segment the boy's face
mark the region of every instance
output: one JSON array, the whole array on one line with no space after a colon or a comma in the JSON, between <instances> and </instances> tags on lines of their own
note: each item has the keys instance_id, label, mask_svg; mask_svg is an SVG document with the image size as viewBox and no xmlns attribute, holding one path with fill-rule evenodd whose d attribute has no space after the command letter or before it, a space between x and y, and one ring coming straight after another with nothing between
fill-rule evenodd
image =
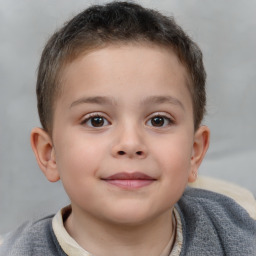
<instances>
[{"instance_id":1,"label":"boy's face","mask_svg":"<svg viewBox=\"0 0 256 256\"><path fill-rule=\"evenodd\" d=\"M58 98L54 114L53 133L53 148L50 157L57 163L54 171L58 173L71 200L74 214L81 214L105 221L130 224L141 223L167 213L182 195L188 180L193 181L198 165L194 155L198 147L196 143L197 135L194 131L192 101L187 85L188 81L186 70L172 51L155 46L137 45L111 46L94 51L77 59L66 67L63 72L62 81L63 90L62 95Z\"/></svg>"}]
</instances>

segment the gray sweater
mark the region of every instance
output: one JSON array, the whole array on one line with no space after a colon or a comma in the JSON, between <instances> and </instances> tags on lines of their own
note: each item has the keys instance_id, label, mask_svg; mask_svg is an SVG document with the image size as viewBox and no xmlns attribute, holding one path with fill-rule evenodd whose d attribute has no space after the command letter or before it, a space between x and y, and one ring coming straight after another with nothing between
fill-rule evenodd
<instances>
[{"instance_id":1,"label":"gray sweater","mask_svg":"<svg viewBox=\"0 0 256 256\"><path fill-rule=\"evenodd\" d=\"M183 233L183 241L182 250L180 256L208 256L206 255L219 256L223 255L232 256L251 256L256 255L256 221L251 218L243 208L242 208L231 199L225 196L205 190L188 188L184 193L182 197L177 204L176 208L179 212L181 218ZM30 222L23 225L14 232L9 234L5 239L3 244L0 248L0 256L29 256L35 255L37 256L66 255L60 246L52 229L52 221L53 215L52 215L34 222Z\"/></svg>"}]
</instances>

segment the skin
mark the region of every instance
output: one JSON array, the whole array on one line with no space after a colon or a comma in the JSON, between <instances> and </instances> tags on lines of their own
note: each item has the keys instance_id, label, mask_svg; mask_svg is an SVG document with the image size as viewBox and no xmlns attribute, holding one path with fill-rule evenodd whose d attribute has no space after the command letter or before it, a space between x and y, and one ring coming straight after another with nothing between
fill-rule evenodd
<instances>
[{"instance_id":1,"label":"skin","mask_svg":"<svg viewBox=\"0 0 256 256\"><path fill-rule=\"evenodd\" d=\"M54 117L52 138L40 128L33 129L31 136L31 143L39 165L48 180L54 182L60 179L71 201L72 212L65 224L67 231L86 250L96 255L159 255L169 241L173 231L171 216L174 204L179 200L188 182L195 181L198 168L207 150L209 142L209 130L205 125L194 131L192 100L187 85L189 80L186 70L172 50L148 45L122 45L102 48L81 56L66 67L62 75L63 93L57 100ZM145 177L142 181L132 177L125 181L107 178L122 173L134 175L134 172L149 176L150 180Z\"/></svg>"}]
</instances>

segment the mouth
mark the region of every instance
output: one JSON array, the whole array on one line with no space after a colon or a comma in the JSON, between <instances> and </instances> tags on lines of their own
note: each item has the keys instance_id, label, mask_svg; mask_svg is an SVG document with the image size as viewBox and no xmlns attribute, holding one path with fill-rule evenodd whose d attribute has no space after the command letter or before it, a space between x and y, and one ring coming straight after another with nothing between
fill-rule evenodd
<instances>
[{"instance_id":1,"label":"mouth","mask_svg":"<svg viewBox=\"0 0 256 256\"><path fill-rule=\"evenodd\" d=\"M156 181L156 179L143 173L139 172L128 173L126 172L120 172L122 173L117 173L106 178L102 179L103 180L109 184L112 185L125 189L138 189L147 186L151 185L152 183Z\"/></svg>"}]
</instances>

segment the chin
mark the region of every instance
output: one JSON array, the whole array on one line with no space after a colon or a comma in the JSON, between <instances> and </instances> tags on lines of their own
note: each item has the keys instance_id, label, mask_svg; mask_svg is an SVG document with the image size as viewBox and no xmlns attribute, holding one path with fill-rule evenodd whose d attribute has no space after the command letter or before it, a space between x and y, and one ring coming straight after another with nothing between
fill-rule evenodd
<instances>
[{"instance_id":1,"label":"chin","mask_svg":"<svg viewBox=\"0 0 256 256\"><path fill-rule=\"evenodd\" d=\"M143 209L138 209L138 206L137 208L133 208L125 209L123 207L122 211L115 211L109 212L109 214L108 215L112 217L108 218L113 224L115 224L127 226L136 226L141 225L145 223L153 218L153 215L148 213L151 211Z\"/></svg>"}]
</instances>

